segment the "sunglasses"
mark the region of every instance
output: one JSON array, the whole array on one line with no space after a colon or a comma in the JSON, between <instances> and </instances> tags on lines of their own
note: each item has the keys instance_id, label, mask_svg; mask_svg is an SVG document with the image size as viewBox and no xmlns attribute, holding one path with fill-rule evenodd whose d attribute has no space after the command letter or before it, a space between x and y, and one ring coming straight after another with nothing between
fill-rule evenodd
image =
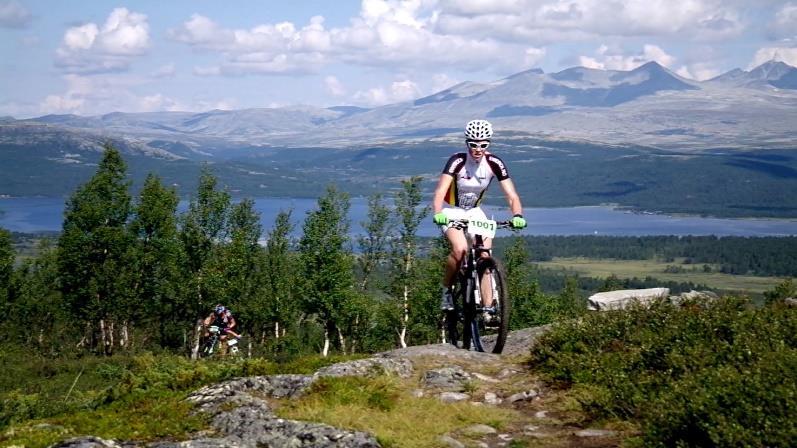
<instances>
[{"instance_id":1,"label":"sunglasses","mask_svg":"<svg viewBox=\"0 0 797 448\"><path fill-rule=\"evenodd\" d=\"M486 149L490 146L490 142L480 142L470 141L466 143L470 149L474 149L474 150L478 149L482 149L482 150Z\"/></svg>"}]
</instances>

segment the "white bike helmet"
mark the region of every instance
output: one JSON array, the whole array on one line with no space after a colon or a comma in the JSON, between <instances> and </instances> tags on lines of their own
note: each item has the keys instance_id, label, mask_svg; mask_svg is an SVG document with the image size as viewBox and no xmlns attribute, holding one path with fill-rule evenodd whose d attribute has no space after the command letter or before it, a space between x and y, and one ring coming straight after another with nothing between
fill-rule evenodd
<instances>
[{"instance_id":1,"label":"white bike helmet","mask_svg":"<svg viewBox=\"0 0 797 448\"><path fill-rule=\"evenodd\" d=\"M472 120L467 123L465 130L465 136L467 140L489 140L492 136L492 127L491 123L485 120L480 120Z\"/></svg>"}]
</instances>

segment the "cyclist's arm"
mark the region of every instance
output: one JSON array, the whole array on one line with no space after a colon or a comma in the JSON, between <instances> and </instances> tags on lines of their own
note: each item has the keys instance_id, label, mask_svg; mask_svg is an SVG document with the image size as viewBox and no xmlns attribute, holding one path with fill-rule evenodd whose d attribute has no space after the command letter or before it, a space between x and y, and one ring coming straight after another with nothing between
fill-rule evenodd
<instances>
[{"instance_id":1,"label":"cyclist's arm","mask_svg":"<svg viewBox=\"0 0 797 448\"><path fill-rule=\"evenodd\" d=\"M228 323L227 329L234 329L236 326L236 321L234 317L230 316L230 319Z\"/></svg>"},{"instance_id":2,"label":"cyclist's arm","mask_svg":"<svg viewBox=\"0 0 797 448\"><path fill-rule=\"evenodd\" d=\"M516 191L513 183L511 179L512 178L508 178L500 181L500 185L506 196L510 210L513 215L522 215L523 211L521 201Z\"/></svg>"},{"instance_id":3,"label":"cyclist's arm","mask_svg":"<svg viewBox=\"0 0 797 448\"><path fill-rule=\"evenodd\" d=\"M203 324L205 327L209 326L212 321L212 315L207 317L203 320Z\"/></svg>"},{"instance_id":4,"label":"cyclist's arm","mask_svg":"<svg viewBox=\"0 0 797 448\"><path fill-rule=\"evenodd\" d=\"M432 205L433 213L438 213L442 210L444 201L447 193L449 189L454 178L453 176L444 173L440 175L439 181L434 193Z\"/></svg>"}]
</instances>

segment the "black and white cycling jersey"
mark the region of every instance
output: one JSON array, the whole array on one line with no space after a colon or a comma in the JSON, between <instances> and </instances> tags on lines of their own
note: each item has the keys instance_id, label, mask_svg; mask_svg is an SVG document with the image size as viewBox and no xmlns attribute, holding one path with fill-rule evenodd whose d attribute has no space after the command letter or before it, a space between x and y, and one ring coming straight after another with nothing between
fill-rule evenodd
<instances>
[{"instance_id":1,"label":"black and white cycling jersey","mask_svg":"<svg viewBox=\"0 0 797 448\"><path fill-rule=\"evenodd\" d=\"M445 197L445 203L467 210L479 206L485 192L494 177L501 181L510 177L504 162L497 156L487 153L476 162L467 152L454 154L450 157L443 170L443 174L451 175L454 179Z\"/></svg>"}]
</instances>

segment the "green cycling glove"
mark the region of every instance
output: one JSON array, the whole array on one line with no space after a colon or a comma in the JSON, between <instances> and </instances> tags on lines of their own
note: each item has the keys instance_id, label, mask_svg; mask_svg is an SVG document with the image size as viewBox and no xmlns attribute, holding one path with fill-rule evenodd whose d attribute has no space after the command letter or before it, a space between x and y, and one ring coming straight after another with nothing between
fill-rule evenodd
<instances>
[{"instance_id":1,"label":"green cycling glove","mask_svg":"<svg viewBox=\"0 0 797 448\"><path fill-rule=\"evenodd\" d=\"M521 229L526 227L526 221L523 217L522 215L514 215L511 221L512 227L516 229Z\"/></svg>"},{"instance_id":2,"label":"green cycling glove","mask_svg":"<svg viewBox=\"0 0 797 448\"><path fill-rule=\"evenodd\" d=\"M438 225L444 225L448 224L448 218L444 213L440 212L434 214L433 219L434 223Z\"/></svg>"}]
</instances>

